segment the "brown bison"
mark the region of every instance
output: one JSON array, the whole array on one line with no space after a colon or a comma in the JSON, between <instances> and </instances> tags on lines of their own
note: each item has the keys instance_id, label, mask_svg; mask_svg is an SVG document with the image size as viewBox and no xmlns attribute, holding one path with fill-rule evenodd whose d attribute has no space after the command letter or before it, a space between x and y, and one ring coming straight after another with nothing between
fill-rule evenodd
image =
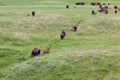
<instances>
[{"instance_id":1,"label":"brown bison","mask_svg":"<svg viewBox=\"0 0 120 80\"><path fill-rule=\"evenodd\" d=\"M63 40L66 34L64 30L63 29L60 35L60 38Z\"/></svg>"},{"instance_id":2,"label":"brown bison","mask_svg":"<svg viewBox=\"0 0 120 80\"><path fill-rule=\"evenodd\" d=\"M118 9L118 8L115 4L114 9Z\"/></svg>"},{"instance_id":3,"label":"brown bison","mask_svg":"<svg viewBox=\"0 0 120 80\"><path fill-rule=\"evenodd\" d=\"M94 6L98 6L102 4L98 2L97 2L92 2L91 5Z\"/></svg>"},{"instance_id":4,"label":"brown bison","mask_svg":"<svg viewBox=\"0 0 120 80\"><path fill-rule=\"evenodd\" d=\"M71 30L71 31L76 32L77 30L77 25L74 25Z\"/></svg>"},{"instance_id":5,"label":"brown bison","mask_svg":"<svg viewBox=\"0 0 120 80\"><path fill-rule=\"evenodd\" d=\"M117 14L117 10L115 10L114 13Z\"/></svg>"},{"instance_id":6,"label":"brown bison","mask_svg":"<svg viewBox=\"0 0 120 80\"><path fill-rule=\"evenodd\" d=\"M32 11L32 16L35 16L35 11Z\"/></svg>"},{"instance_id":7,"label":"brown bison","mask_svg":"<svg viewBox=\"0 0 120 80\"><path fill-rule=\"evenodd\" d=\"M91 5L94 6L97 4L94 2L92 2Z\"/></svg>"},{"instance_id":8,"label":"brown bison","mask_svg":"<svg viewBox=\"0 0 120 80\"><path fill-rule=\"evenodd\" d=\"M106 9L105 9L102 11L106 14L108 14L108 10Z\"/></svg>"},{"instance_id":9,"label":"brown bison","mask_svg":"<svg viewBox=\"0 0 120 80\"><path fill-rule=\"evenodd\" d=\"M85 5L85 2L76 2L75 5Z\"/></svg>"},{"instance_id":10,"label":"brown bison","mask_svg":"<svg viewBox=\"0 0 120 80\"><path fill-rule=\"evenodd\" d=\"M41 50L37 48L34 48L31 53L31 56L35 56L39 55Z\"/></svg>"},{"instance_id":11,"label":"brown bison","mask_svg":"<svg viewBox=\"0 0 120 80\"><path fill-rule=\"evenodd\" d=\"M66 9L70 8L69 7L69 5L66 5Z\"/></svg>"},{"instance_id":12,"label":"brown bison","mask_svg":"<svg viewBox=\"0 0 120 80\"><path fill-rule=\"evenodd\" d=\"M93 14L91 15L96 15L97 13L97 11L96 13L93 9L91 13Z\"/></svg>"},{"instance_id":13,"label":"brown bison","mask_svg":"<svg viewBox=\"0 0 120 80\"><path fill-rule=\"evenodd\" d=\"M46 54L50 53L50 48L48 48L44 50L43 53Z\"/></svg>"},{"instance_id":14,"label":"brown bison","mask_svg":"<svg viewBox=\"0 0 120 80\"><path fill-rule=\"evenodd\" d=\"M94 4L97 6L101 5L101 3L97 2Z\"/></svg>"}]
</instances>

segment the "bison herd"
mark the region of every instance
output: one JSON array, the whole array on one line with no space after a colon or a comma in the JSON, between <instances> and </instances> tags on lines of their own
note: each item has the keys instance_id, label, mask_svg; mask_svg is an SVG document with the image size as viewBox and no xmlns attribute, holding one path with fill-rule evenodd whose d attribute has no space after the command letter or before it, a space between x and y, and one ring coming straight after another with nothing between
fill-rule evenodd
<instances>
[{"instance_id":1,"label":"bison herd","mask_svg":"<svg viewBox=\"0 0 120 80\"><path fill-rule=\"evenodd\" d=\"M106 14L108 14L108 13L111 8L110 4L111 5L110 3L104 3L96 2L92 2L89 4L95 7L98 7L98 11L92 10L91 13L92 15L96 15L97 13L98 12ZM74 7L75 9L77 5L78 6L83 5L81 6L85 5L85 2L76 2ZM119 7L115 5L114 8L114 13L117 14L118 12L119 10L120 12L120 8ZM66 5L67 10L69 7L69 5Z\"/></svg>"},{"instance_id":2,"label":"bison herd","mask_svg":"<svg viewBox=\"0 0 120 80\"><path fill-rule=\"evenodd\" d=\"M104 4L100 3L96 2L97 3L91 3L92 6L98 7L98 12L106 14L108 14L108 11L111 10L110 3L102 3ZM114 12L116 15L118 11L120 11L119 9L120 9L120 8L118 8L119 7L115 5L114 8ZM93 10L92 9L92 13L91 11L92 15L98 14L97 13L97 11Z\"/></svg>"},{"instance_id":3,"label":"bison herd","mask_svg":"<svg viewBox=\"0 0 120 80\"><path fill-rule=\"evenodd\" d=\"M96 2L92 2L91 5L97 7L98 7L98 11L97 11L93 10L91 12L92 15L96 15L97 13L97 12L101 13L108 14L108 11L111 9L110 4L111 3L104 3ZM34 48L31 53L32 58L34 56L35 56L39 55L41 51L40 49L36 48ZM63 29L60 34L60 39L62 40L66 37L66 33ZM72 25L72 28L70 29L72 32L76 32L78 27L78 25ZM117 14L118 12L119 10L120 12L120 8L119 7L115 5L114 8L114 13ZM46 48L48 49L43 50L43 53L46 54L50 53L50 48ZM85 2L76 2L75 5L77 6L81 5L85 5ZM33 16L35 16L35 11L32 11L31 14ZM69 9L69 5L66 5L66 8ZM27 16L30 16L30 14L27 14ZM74 7L75 9L75 6Z\"/></svg>"}]
</instances>

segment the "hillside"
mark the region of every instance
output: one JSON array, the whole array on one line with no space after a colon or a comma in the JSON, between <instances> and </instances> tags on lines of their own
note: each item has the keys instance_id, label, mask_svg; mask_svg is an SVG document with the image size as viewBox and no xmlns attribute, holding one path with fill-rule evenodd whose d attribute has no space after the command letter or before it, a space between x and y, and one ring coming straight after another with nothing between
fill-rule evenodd
<instances>
[{"instance_id":1,"label":"hillside","mask_svg":"<svg viewBox=\"0 0 120 80\"><path fill-rule=\"evenodd\" d=\"M114 5L120 6L120 0L111 0L107 1L105 0L101 0L102 3L110 4L109 14L100 13L97 12L97 14L92 16L91 11L93 10L98 11L98 7L92 6L90 4L93 0L89 1L90 0L85 0L86 4L83 6L78 6L77 5L75 9L75 3L79 0L58 0L60 1L54 0L0 0L0 57L0 80L119 80L120 78L120 35L120 10L116 15L114 12ZM41 51L40 55L35 57L31 57L31 52L34 47L38 47ZM79 21L77 33L70 30L72 26L78 23ZM60 34L63 29L66 33L65 39L63 40L60 39ZM45 55L43 54L43 50L50 47L50 53ZM34 10L36 13L35 17L31 16L31 12ZM69 4L70 8L68 10L64 7ZM99 0L94 0L94 1L98 1ZM26 15L30 14L30 16Z\"/></svg>"}]
</instances>

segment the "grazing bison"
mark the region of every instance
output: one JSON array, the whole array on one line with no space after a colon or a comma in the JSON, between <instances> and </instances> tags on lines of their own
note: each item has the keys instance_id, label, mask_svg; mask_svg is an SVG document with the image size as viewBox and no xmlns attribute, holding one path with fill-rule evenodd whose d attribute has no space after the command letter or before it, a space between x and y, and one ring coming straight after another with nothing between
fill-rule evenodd
<instances>
[{"instance_id":1,"label":"grazing bison","mask_svg":"<svg viewBox=\"0 0 120 80\"><path fill-rule=\"evenodd\" d=\"M97 6L101 5L101 3L97 2L94 4Z\"/></svg>"},{"instance_id":2,"label":"grazing bison","mask_svg":"<svg viewBox=\"0 0 120 80\"><path fill-rule=\"evenodd\" d=\"M35 16L35 11L32 11L32 16Z\"/></svg>"},{"instance_id":3,"label":"grazing bison","mask_svg":"<svg viewBox=\"0 0 120 80\"><path fill-rule=\"evenodd\" d=\"M94 6L95 6L96 3L92 2L91 5Z\"/></svg>"},{"instance_id":4,"label":"grazing bison","mask_svg":"<svg viewBox=\"0 0 120 80\"><path fill-rule=\"evenodd\" d=\"M64 30L63 30L60 35L60 38L63 40L66 34Z\"/></svg>"},{"instance_id":5,"label":"grazing bison","mask_svg":"<svg viewBox=\"0 0 120 80\"><path fill-rule=\"evenodd\" d=\"M94 6L98 6L102 4L98 2L97 2L92 2L91 5Z\"/></svg>"},{"instance_id":6,"label":"grazing bison","mask_svg":"<svg viewBox=\"0 0 120 80\"><path fill-rule=\"evenodd\" d=\"M76 2L75 5L84 5L86 3L84 2Z\"/></svg>"},{"instance_id":7,"label":"grazing bison","mask_svg":"<svg viewBox=\"0 0 120 80\"><path fill-rule=\"evenodd\" d=\"M102 5L99 5L99 8L102 8Z\"/></svg>"},{"instance_id":8,"label":"grazing bison","mask_svg":"<svg viewBox=\"0 0 120 80\"><path fill-rule=\"evenodd\" d=\"M114 13L117 14L117 10L115 10Z\"/></svg>"},{"instance_id":9,"label":"grazing bison","mask_svg":"<svg viewBox=\"0 0 120 80\"><path fill-rule=\"evenodd\" d=\"M114 9L118 9L118 8L115 4Z\"/></svg>"},{"instance_id":10,"label":"grazing bison","mask_svg":"<svg viewBox=\"0 0 120 80\"><path fill-rule=\"evenodd\" d=\"M39 55L41 50L37 48L34 48L31 53L31 56L35 56Z\"/></svg>"},{"instance_id":11,"label":"grazing bison","mask_svg":"<svg viewBox=\"0 0 120 80\"><path fill-rule=\"evenodd\" d=\"M108 14L108 10L106 9L105 9L102 11L106 14Z\"/></svg>"},{"instance_id":12,"label":"grazing bison","mask_svg":"<svg viewBox=\"0 0 120 80\"><path fill-rule=\"evenodd\" d=\"M43 51L44 54L48 54L50 52L50 48L48 48Z\"/></svg>"},{"instance_id":13,"label":"grazing bison","mask_svg":"<svg viewBox=\"0 0 120 80\"><path fill-rule=\"evenodd\" d=\"M96 13L93 9L91 13L93 14L91 15L96 15L97 13L97 11Z\"/></svg>"},{"instance_id":14,"label":"grazing bison","mask_svg":"<svg viewBox=\"0 0 120 80\"><path fill-rule=\"evenodd\" d=\"M66 9L70 8L69 7L69 5L66 5Z\"/></svg>"},{"instance_id":15,"label":"grazing bison","mask_svg":"<svg viewBox=\"0 0 120 80\"><path fill-rule=\"evenodd\" d=\"M76 32L77 30L77 25L74 25L71 30L71 31Z\"/></svg>"}]
</instances>

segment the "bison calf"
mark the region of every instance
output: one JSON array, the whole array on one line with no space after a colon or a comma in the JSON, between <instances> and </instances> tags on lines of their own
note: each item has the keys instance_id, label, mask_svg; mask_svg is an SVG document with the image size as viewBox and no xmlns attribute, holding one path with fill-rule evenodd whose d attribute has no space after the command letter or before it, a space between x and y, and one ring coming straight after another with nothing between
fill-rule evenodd
<instances>
[{"instance_id":1,"label":"bison calf","mask_svg":"<svg viewBox=\"0 0 120 80\"><path fill-rule=\"evenodd\" d=\"M31 53L31 56L35 56L39 55L41 50L37 48L34 48Z\"/></svg>"},{"instance_id":2,"label":"bison calf","mask_svg":"<svg viewBox=\"0 0 120 80\"><path fill-rule=\"evenodd\" d=\"M44 54L48 54L50 51L50 49L48 48L43 51Z\"/></svg>"}]
</instances>

